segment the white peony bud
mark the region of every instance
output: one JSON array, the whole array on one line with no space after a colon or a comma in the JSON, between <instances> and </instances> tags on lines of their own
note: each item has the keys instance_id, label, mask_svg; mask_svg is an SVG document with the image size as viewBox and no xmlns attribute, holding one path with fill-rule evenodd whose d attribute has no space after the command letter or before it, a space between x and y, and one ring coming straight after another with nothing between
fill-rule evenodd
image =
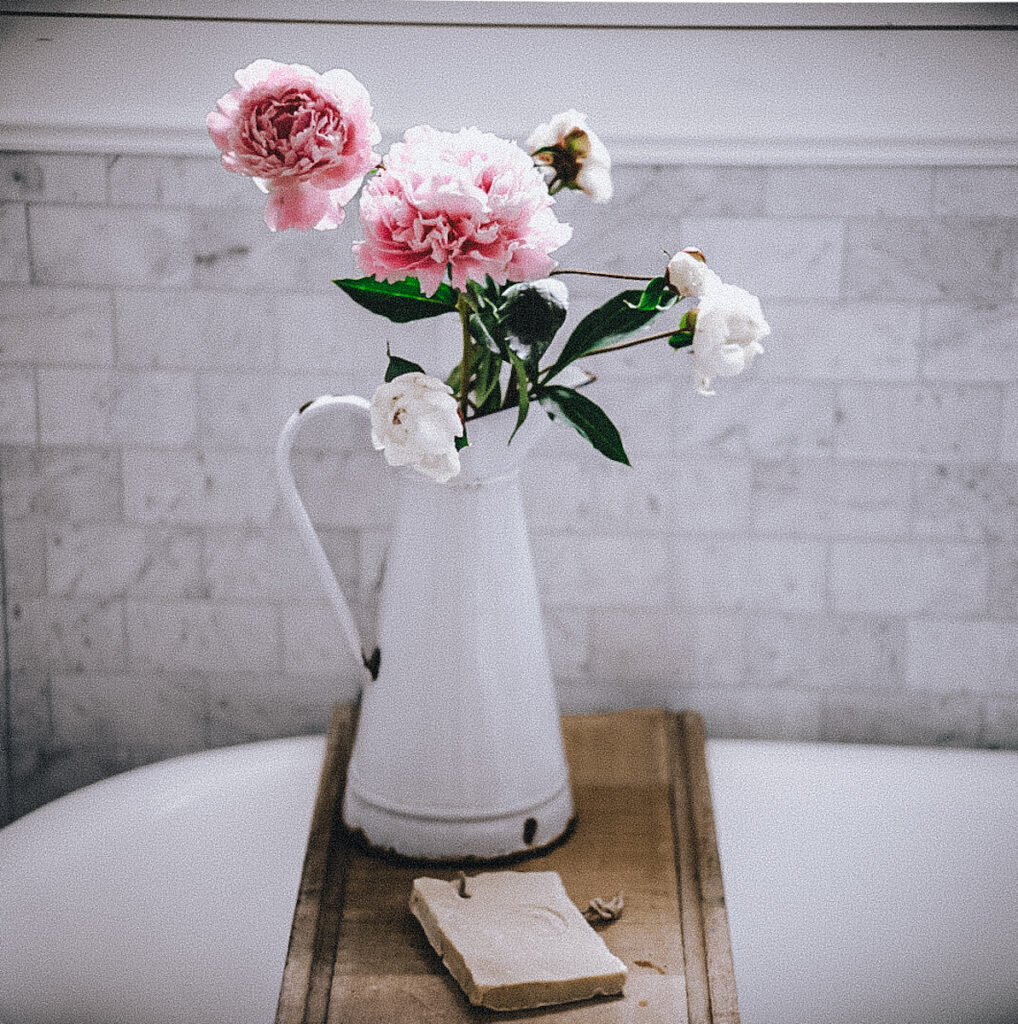
<instances>
[{"instance_id":1,"label":"white peony bud","mask_svg":"<svg viewBox=\"0 0 1018 1024\"><path fill-rule=\"evenodd\" d=\"M382 450L388 464L394 466L408 465L442 484L460 472L460 461L455 439L464 433L452 389L439 379L417 371L401 375L382 385L375 391L370 408L373 444L376 450Z\"/></svg>"},{"instance_id":2,"label":"white peony bud","mask_svg":"<svg viewBox=\"0 0 1018 1024\"><path fill-rule=\"evenodd\" d=\"M707 266L698 250L684 250L672 257L668 264L665 275L668 282L682 297L699 297L711 288L721 284L721 280L717 274Z\"/></svg>"},{"instance_id":3,"label":"white peony bud","mask_svg":"<svg viewBox=\"0 0 1018 1024\"><path fill-rule=\"evenodd\" d=\"M575 110L570 109L553 117L551 121L540 125L532 132L525 145L526 150L540 163L549 167L554 171L548 186L553 193L563 188L582 190L597 203L607 202L613 194L610 156L602 141L587 125L585 115Z\"/></svg>"},{"instance_id":4,"label":"white peony bud","mask_svg":"<svg viewBox=\"0 0 1018 1024\"><path fill-rule=\"evenodd\" d=\"M771 333L758 298L741 288L719 282L711 287L700 297L692 345L694 382L700 394L711 395L715 393L710 387L711 377L737 375L750 366L755 356L765 351L759 340Z\"/></svg>"}]
</instances>

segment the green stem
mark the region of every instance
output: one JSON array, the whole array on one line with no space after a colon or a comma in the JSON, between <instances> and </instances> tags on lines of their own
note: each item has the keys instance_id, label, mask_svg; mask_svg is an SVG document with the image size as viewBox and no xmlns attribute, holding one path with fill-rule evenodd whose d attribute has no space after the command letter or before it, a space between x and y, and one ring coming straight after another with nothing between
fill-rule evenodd
<instances>
[{"instance_id":1,"label":"green stem","mask_svg":"<svg viewBox=\"0 0 1018 1024\"><path fill-rule=\"evenodd\" d=\"M606 346L597 348L585 353L582 358L586 358L597 354L622 350L649 342L665 338L669 338L678 333L676 328L668 331L662 332L610 346Z\"/></svg>"},{"instance_id":2,"label":"green stem","mask_svg":"<svg viewBox=\"0 0 1018 1024\"><path fill-rule=\"evenodd\" d=\"M463 343L460 380L460 415L462 422L466 422L469 402L468 398L470 383L472 348L472 340L469 328L470 305L465 294L460 293L457 300L457 309L461 319Z\"/></svg>"},{"instance_id":3,"label":"green stem","mask_svg":"<svg viewBox=\"0 0 1018 1024\"><path fill-rule=\"evenodd\" d=\"M577 269L556 269L551 272L550 276L569 274L637 281L646 282L654 280L653 277L583 270Z\"/></svg>"}]
</instances>

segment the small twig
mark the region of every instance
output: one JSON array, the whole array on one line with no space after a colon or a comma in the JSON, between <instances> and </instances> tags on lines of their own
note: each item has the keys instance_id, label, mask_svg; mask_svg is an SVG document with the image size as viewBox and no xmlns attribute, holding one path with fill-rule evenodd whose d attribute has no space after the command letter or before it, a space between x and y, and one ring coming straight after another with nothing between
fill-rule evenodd
<instances>
[{"instance_id":1,"label":"small twig","mask_svg":"<svg viewBox=\"0 0 1018 1024\"><path fill-rule=\"evenodd\" d=\"M593 924L606 923L618 919L622 915L624 908L624 895L620 892L610 900L599 898L592 899L588 907L583 913L585 918Z\"/></svg>"}]
</instances>

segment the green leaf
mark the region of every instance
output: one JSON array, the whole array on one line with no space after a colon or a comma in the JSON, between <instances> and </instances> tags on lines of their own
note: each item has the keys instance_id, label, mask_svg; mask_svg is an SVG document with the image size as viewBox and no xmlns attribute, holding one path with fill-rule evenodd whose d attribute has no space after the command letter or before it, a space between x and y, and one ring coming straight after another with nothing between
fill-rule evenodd
<instances>
[{"instance_id":1,"label":"green leaf","mask_svg":"<svg viewBox=\"0 0 1018 1024\"><path fill-rule=\"evenodd\" d=\"M562 419L568 423L597 450L610 459L626 465L631 465L617 429L604 411L597 405L574 389L559 385L542 386L537 395L538 400L552 420Z\"/></svg>"},{"instance_id":2,"label":"green leaf","mask_svg":"<svg viewBox=\"0 0 1018 1024\"><path fill-rule=\"evenodd\" d=\"M469 314L468 323L471 336L478 344L488 351L501 355L505 348L504 341L500 338L493 316L486 316L482 311Z\"/></svg>"},{"instance_id":3,"label":"green leaf","mask_svg":"<svg viewBox=\"0 0 1018 1024\"><path fill-rule=\"evenodd\" d=\"M661 311L657 306L641 309L639 304L645 292L630 290L622 292L588 314L577 324L545 379L550 379L572 362L645 326Z\"/></svg>"},{"instance_id":4,"label":"green leaf","mask_svg":"<svg viewBox=\"0 0 1018 1024\"><path fill-rule=\"evenodd\" d=\"M655 310L662 311L675 304L679 297L669 285L666 277L662 276L651 280L646 286L634 304L633 308L643 310Z\"/></svg>"},{"instance_id":5,"label":"green leaf","mask_svg":"<svg viewBox=\"0 0 1018 1024\"><path fill-rule=\"evenodd\" d=\"M510 443L526 419L530 406L529 385L526 367L521 359L514 351L510 350L509 355L510 361L516 374L518 393L518 414L516 424L509 439Z\"/></svg>"},{"instance_id":6,"label":"green leaf","mask_svg":"<svg viewBox=\"0 0 1018 1024\"><path fill-rule=\"evenodd\" d=\"M413 362L391 354L391 352L387 352L388 358L388 363L384 378L385 382L390 382L400 375L413 372L425 373L424 369L419 365Z\"/></svg>"},{"instance_id":7,"label":"green leaf","mask_svg":"<svg viewBox=\"0 0 1018 1024\"><path fill-rule=\"evenodd\" d=\"M441 284L433 296L427 296L422 293L417 280L409 277L400 282L390 283L379 281L372 276L358 279L338 279L333 282L361 306L396 323L404 323L457 311L457 293L446 284Z\"/></svg>"},{"instance_id":8,"label":"green leaf","mask_svg":"<svg viewBox=\"0 0 1018 1024\"><path fill-rule=\"evenodd\" d=\"M499 377L502 365L502 360L498 355L485 349L478 348L476 354L476 374L474 388L474 400L479 413L496 411L500 403L499 386L500 382Z\"/></svg>"},{"instance_id":9,"label":"green leaf","mask_svg":"<svg viewBox=\"0 0 1018 1024\"><path fill-rule=\"evenodd\" d=\"M693 331L679 330L668 338L668 343L672 348L677 350L692 345L694 335Z\"/></svg>"}]
</instances>

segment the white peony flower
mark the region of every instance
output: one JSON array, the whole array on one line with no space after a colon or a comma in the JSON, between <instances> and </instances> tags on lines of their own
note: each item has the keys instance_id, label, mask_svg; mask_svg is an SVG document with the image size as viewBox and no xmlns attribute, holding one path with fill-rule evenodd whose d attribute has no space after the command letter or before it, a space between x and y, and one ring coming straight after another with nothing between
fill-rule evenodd
<instances>
[{"instance_id":1,"label":"white peony flower","mask_svg":"<svg viewBox=\"0 0 1018 1024\"><path fill-rule=\"evenodd\" d=\"M417 371L401 375L382 385L374 392L370 407L373 444L376 450L382 450L388 464L394 466L409 465L442 484L460 472L460 461L455 439L464 433L452 389L439 379Z\"/></svg>"},{"instance_id":2,"label":"white peony flower","mask_svg":"<svg viewBox=\"0 0 1018 1024\"><path fill-rule=\"evenodd\" d=\"M765 351L759 340L771 333L758 298L745 290L719 281L707 289L701 297L696 315L693 340L693 376L698 392L704 395L716 394L709 386L712 377L737 375L750 366L756 355Z\"/></svg>"},{"instance_id":3,"label":"white peony flower","mask_svg":"<svg viewBox=\"0 0 1018 1024\"><path fill-rule=\"evenodd\" d=\"M528 138L525 148L537 161L551 168L554 172L548 186L553 193L563 188L577 189L583 191L598 203L608 202L613 193L610 155L600 138L590 130L584 114L571 109L554 116L550 122L539 125Z\"/></svg>"},{"instance_id":4,"label":"white peony flower","mask_svg":"<svg viewBox=\"0 0 1018 1024\"><path fill-rule=\"evenodd\" d=\"M692 254L700 251L687 249L674 255L668 263L665 276L671 286L683 297L699 297L709 289L722 283L718 275L706 265L703 259Z\"/></svg>"}]
</instances>

